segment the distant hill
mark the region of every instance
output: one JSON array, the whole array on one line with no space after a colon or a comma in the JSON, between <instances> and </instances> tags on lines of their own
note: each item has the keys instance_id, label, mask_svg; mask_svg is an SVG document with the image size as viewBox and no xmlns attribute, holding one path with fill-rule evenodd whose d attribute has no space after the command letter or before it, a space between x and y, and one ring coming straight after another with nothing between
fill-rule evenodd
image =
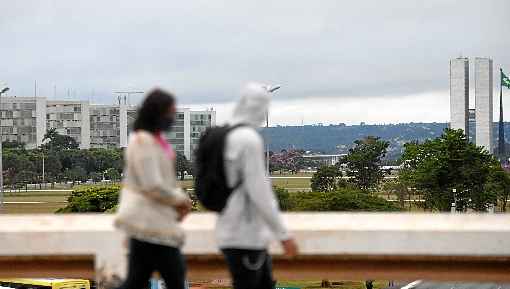
<instances>
[{"instance_id":1,"label":"distant hill","mask_svg":"<svg viewBox=\"0 0 510 289\"><path fill-rule=\"evenodd\" d=\"M294 126L281 126L265 128L261 129L261 133L268 142L271 151L278 151L291 148L308 150L316 152L329 153L346 153L355 140L363 138L367 136L377 136L390 142L388 154L388 159L397 159L401 154L404 144L414 140L423 141L430 138L435 138L441 135L442 131L447 127L447 123L404 123L400 124L376 125L316 125ZM505 127L505 134L507 141L510 136L510 125L507 123ZM494 135L497 139L497 125L495 122L495 128ZM497 145L497 140L493 143Z\"/></svg>"}]
</instances>

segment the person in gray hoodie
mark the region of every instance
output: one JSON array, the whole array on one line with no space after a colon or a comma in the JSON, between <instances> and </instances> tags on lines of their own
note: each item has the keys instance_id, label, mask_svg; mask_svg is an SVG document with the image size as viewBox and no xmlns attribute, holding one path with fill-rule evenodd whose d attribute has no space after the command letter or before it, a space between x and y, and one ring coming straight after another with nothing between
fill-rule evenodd
<instances>
[{"instance_id":1,"label":"person in gray hoodie","mask_svg":"<svg viewBox=\"0 0 510 289\"><path fill-rule=\"evenodd\" d=\"M227 182L232 188L242 180L241 185L233 191L217 220L216 233L218 244L224 255L233 279L233 285L235 289L273 288L272 267L271 260L268 250L269 243L275 239L280 241L286 255L291 257L297 254L297 245L287 230L283 220L265 168L263 139L256 130L265 120L270 100L270 94L266 86L256 83L250 83L242 89L241 97L235 109L229 125L245 124L233 130L227 134L225 152L225 166Z\"/></svg>"}]
</instances>

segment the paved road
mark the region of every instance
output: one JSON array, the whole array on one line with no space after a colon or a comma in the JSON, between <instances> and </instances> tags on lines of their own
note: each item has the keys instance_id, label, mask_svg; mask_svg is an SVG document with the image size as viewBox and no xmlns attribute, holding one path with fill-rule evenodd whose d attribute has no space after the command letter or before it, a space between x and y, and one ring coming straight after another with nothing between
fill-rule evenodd
<instances>
[{"instance_id":1,"label":"paved road","mask_svg":"<svg viewBox=\"0 0 510 289\"><path fill-rule=\"evenodd\" d=\"M447 289L510 289L510 284L483 283L453 282L436 282L420 281L416 281L402 286L395 286L386 288L389 289Z\"/></svg>"}]
</instances>

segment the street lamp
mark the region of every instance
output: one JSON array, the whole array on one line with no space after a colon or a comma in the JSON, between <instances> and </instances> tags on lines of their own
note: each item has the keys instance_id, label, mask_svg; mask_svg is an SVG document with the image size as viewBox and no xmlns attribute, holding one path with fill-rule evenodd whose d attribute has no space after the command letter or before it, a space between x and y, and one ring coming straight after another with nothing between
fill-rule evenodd
<instances>
[{"instance_id":1,"label":"street lamp","mask_svg":"<svg viewBox=\"0 0 510 289\"><path fill-rule=\"evenodd\" d=\"M266 145L266 167L268 171L268 175L270 175L269 164L269 138L267 138ZM281 88L281 85L275 85L273 86L269 85L265 87L269 93L272 93L277 90ZM266 112L266 130L269 126L269 107Z\"/></svg>"},{"instance_id":2,"label":"street lamp","mask_svg":"<svg viewBox=\"0 0 510 289\"><path fill-rule=\"evenodd\" d=\"M457 190L455 188L453 189L452 189L454 200L454 201L451 205L451 213L456 213L457 210L456 205L456 194Z\"/></svg>"},{"instance_id":3,"label":"street lamp","mask_svg":"<svg viewBox=\"0 0 510 289\"><path fill-rule=\"evenodd\" d=\"M3 164L2 146L2 142L3 140L2 135L1 118L1 114L0 116L0 211L3 207L4 200L3 181L3 169L2 162ZM1 97L5 92L9 91L9 87L4 87L4 88L0 90L0 113L1 111Z\"/></svg>"},{"instance_id":4,"label":"street lamp","mask_svg":"<svg viewBox=\"0 0 510 289\"><path fill-rule=\"evenodd\" d=\"M42 182L45 186L46 189L45 174L45 157L44 148L41 149L42 157ZM42 141L41 146L43 146L50 142L50 139L47 138Z\"/></svg>"}]
</instances>

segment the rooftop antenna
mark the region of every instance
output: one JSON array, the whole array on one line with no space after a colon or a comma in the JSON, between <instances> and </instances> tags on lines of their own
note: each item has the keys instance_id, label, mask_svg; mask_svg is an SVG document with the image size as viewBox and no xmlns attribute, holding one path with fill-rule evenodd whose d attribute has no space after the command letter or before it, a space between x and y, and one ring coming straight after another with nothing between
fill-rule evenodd
<instances>
[{"instance_id":1,"label":"rooftop antenna","mask_svg":"<svg viewBox=\"0 0 510 289\"><path fill-rule=\"evenodd\" d=\"M122 91L116 91L112 92L120 96L124 96L126 104L129 105L130 105L130 96L133 94L144 94L144 91L132 90L126 90Z\"/></svg>"}]
</instances>

